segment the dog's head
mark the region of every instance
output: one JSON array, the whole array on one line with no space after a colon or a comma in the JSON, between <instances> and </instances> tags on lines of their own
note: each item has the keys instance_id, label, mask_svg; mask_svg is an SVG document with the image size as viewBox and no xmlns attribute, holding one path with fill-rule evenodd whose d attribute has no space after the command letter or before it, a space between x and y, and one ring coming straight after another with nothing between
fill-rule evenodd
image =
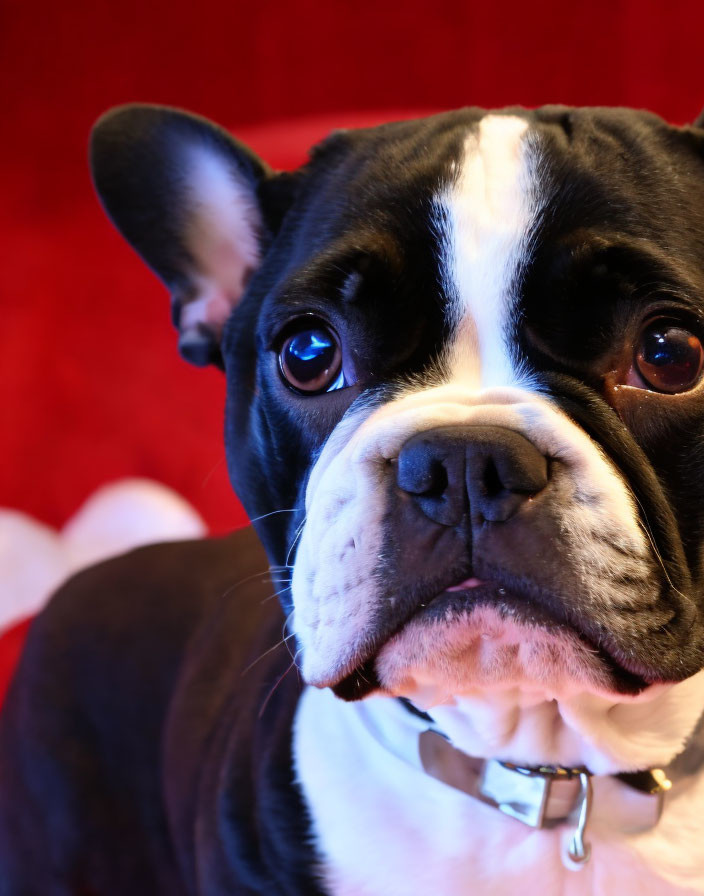
<instances>
[{"instance_id":1,"label":"dog's head","mask_svg":"<svg viewBox=\"0 0 704 896\"><path fill-rule=\"evenodd\" d=\"M550 108L489 113L473 109L332 136L294 173L276 173L225 133L201 119L163 108L135 106L110 112L96 127L91 150L95 183L110 217L170 288L182 355L197 364L221 364L228 381L226 436L230 476L280 573L293 572L282 598L298 640L304 678L350 699L380 688L395 694L444 696L513 682L561 693L582 689L634 695L655 682L682 681L704 666L704 130L672 127L650 114L623 110Z\"/></svg>"}]
</instances>

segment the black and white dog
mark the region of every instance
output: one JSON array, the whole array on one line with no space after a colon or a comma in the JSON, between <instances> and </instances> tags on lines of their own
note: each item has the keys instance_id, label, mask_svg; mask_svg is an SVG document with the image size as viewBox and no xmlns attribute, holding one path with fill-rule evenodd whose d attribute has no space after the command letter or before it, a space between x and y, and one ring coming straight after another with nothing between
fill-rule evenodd
<instances>
[{"instance_id":1,"label":"black and white dog","mask_svg":"<svg viewBox=\"0 0 704 896\"><path fill-rule=\"evenodd\" d=\"M333 136L295 173L276 173L224 132L204 120L165 108L131 105L100 120L91 145L95 184L113 222L170 288L182 355L197 364L221 364L228 383L226 438L230 475L265 549L250 529L224 539L144 549L80 574L61 591L34 625L3 716L0 738L0 892L1 896L233 894L363 896L458 896L462 894L704 894L704 134L700 125L675 129L649 113L607 109L465 110Z\"/></svg>"}]
</instances>

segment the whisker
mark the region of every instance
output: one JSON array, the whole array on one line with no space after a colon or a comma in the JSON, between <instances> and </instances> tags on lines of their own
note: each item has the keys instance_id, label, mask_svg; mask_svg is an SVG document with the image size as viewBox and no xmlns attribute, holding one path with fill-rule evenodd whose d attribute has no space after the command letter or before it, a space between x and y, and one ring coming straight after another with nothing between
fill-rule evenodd
<instances>
[{"instance_id":1,"label":"whisker","mask_svg":"<svg viewBox=\"0 0 704 896\"><path fill-rule=\"evenodd\" d=\"M302 534L305 524L307 520L307 517L304 517L295 534L292 542L287 554L285 562L288 566L292 553L298 541Z\"/></svg>"},{"instance_id":2,"label":"whisker","mask_svg":"<svg viewBox=\"0 0 704 896\"><path fill-rule=\"evenodd\" d=\"M650 528L644 506L635 493L631 492L635 500L641 509L642 517L638 522L648 539L654 554L665 576L666 580L674 592L686 600L686 596L674 586L665 565Z\"/></svg>"},{"instance_id":3,"label":"whisker","mask_svg":"<svg viewBox=\"0 0 704 896\"><path fill-rule=\"evenodd\" d=\"M294 507L294 508L277 509L254 518L249 520L250 523L255 523L277 514L286 513L294 513L298 511L298 508Z\"/></svg>"},{"instance_id":4,"label":"whisker","mask_svg":"<svg viewBox=\"0 0 704 896\"><path fill-rule=\"evenodd\" d=\"M368 679L366 678L361 669L361 667L356 667L355 672L364 682L368 684L370 683Z\"/></svg>"},{"instance_id":5,"label":"whisker","mask_svg":"<svg viewBox=\"0 0 704 896\"><path fill-rule=\"evenodd\" d=\"M296 654L291 653L291 651L288 642L291 637L295 635L295 632L291 631L291 633L283 638L283 642L285 645L295 664L299 650ZM282 632L283 630L284 634L286 630L289 626L293 616L294 616L295 610L292 610L285 619Z\"/></svg>"},{"instance_id":6,"label":"whisker","mask_svg":"<svg viewBox=\"0 0 704 896\"><path fill-rule=\"evenodd\" d=\"M235 589L248 582L258 578L270 578L270 571L266 569L250 575L236 582L230 586L222 593L221 598L225 597Z\"/></svg>"},{"instance_id":7,"label":"whisker","mask_svg":"<svg viewBox=\"0 0 704 896\"><path fill-rule=\"evenodd\" d=\"M282 596L286 592L291 590L291 586L289 583L286 587L278 589L271 594L261 600L262 605L267 602L274 598L278 598Z\"/></svg>"},{"instance_id":8,"label":"whisker","mask_svg":"<svg viewBox=\"0 0 704 896\"><path fill-rule=\"evenodd\" d=\"M299 653L297 653L292 662L275 683L265 699L259 711L258 717L260 720L267 706L274 693L286 676L290 673L293 668L297 668L297 664L296 659Z\"/></svg>"},{"instance_id":9,"label":"whisker","mask_svg":"<svg viewBox=\"0 0 704 896\"><path fill-rule=\"evenodd\" d=\"M222 456L220 457L203 479L201 483L201 489L205 489L205 488L215 472L219 470L226 462L226 454L223 452Z\"/></svg>"},{"instance_id":10,"label":"whisker","mask_svg":"<svg viewBox=\"0 0 704 896\"><path fill-rule=\"evenodd\" d=\"M295 633L293 632L285 636L271 647L266 650L246 667L241 673L241 677L247 673L259 662L265 657L284 644L293 637Z\"/></svg>"}]
</instances>

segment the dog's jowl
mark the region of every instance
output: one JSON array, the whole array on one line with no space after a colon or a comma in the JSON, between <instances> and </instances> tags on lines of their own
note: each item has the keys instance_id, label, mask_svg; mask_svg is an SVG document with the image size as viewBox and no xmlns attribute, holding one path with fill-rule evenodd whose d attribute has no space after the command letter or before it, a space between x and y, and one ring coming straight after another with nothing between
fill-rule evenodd
<instances>
[{"instance_id":1,"label":"dog's jowl","mask_svg":"<svg viewBox=\"0 0 704 896\"><path fill-rule=\"evenodd\" d=\"M35 623L0 721L0 894L4 896L246 894L298 896L458 896L462 894L704 894L704 128L673 128L649 113L610 109L462 110L430 118L332 134L297 172L275 172L227 133L195 116L162 107L130 106L111 111L95 128L90 152L94 183L109 217L169 288L181 354L194 364L218 364L227 380L226 443L230 476L254 526L228 538L147 548L86 571L66 584Z\"/></svg>"}]
</instances>

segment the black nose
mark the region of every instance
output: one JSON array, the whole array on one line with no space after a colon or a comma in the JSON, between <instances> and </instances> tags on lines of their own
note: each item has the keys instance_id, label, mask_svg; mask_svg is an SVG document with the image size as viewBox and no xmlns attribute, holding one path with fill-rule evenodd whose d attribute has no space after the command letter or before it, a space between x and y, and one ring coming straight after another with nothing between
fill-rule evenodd
<instances>
[{"instance_id":1,"label":"black nose","mask_svg":"<svg viewBox=\"0 0 704 896\"><path fill-rule=\"evenodd\" d=\"M444 526L458 525L468 510L474 523L481 521L503 522L513 516L524 502L544 489L548 481L547 459L522 435L498 426L466 426L442 427L416 434L403 445L398 457L397 482L399 488L410 495L427 518Z\"/></svg>"}]
</instances>

